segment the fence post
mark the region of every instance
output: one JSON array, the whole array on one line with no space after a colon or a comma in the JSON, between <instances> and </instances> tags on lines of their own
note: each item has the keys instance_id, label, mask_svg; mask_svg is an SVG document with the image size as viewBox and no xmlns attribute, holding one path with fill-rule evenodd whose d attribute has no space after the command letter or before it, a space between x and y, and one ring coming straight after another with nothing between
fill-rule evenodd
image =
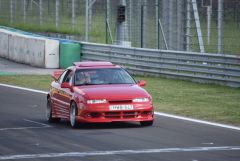
<instances>
[{"instance_id":1,"label":"fence post","mask_svg":"<svg viewBox=\"0 0 240 161\"><path fill-rule=\"evenodd\" d=\"M159 0L155 0L155 28L156 32L155 30L156 34L156 48L159 49L160 49L159 43L160 43L159 27L159 22L158 24L159 16Z\"/></svg>"},{"instance_id":2,"label":"fence post","mask_svg":"<svg viewBox=\"0 0 240 161\"><path fill-rule=\"evenodd\" d=\"M13 24L13 0L10 0L10 24Z\"/></svg>"},{"instance_id":3,"label":"fence post","mask_svg":"<svg viewBox=\"0 0 240 161\"><path fill-rule=\"evenodd\" d=\"M162 6L163 4L162 10L163 10L162 14L163 18L163 25L164 35L166 39L165 40L167 41L165 41L168 47L168 49L172 49L173 43L173 30L174 32L173 27L173 11L175 14L174 10L175 11L173 6L174 4L173 5L173 0L162 0Z\"/></svg>"},{"instance_id":4,"label":"fence post","mask_svg":"<svg viewBox=\"0 0 240 161\"><path fill-rule=\"evenodd\" d=\"M94 5L92 5L90 6L89 7L88 11L89 17L88 21L89 23L89 31L93 30L92 29L92 7ZM94 0L89 0L89 4L91 4L93 1Z\"/></svg>"},{"instance_id":5,"label":"fence post","mask_svg":"<svg viewBox=\"0 0 240 161\"><path fill-rule=\"evenodd\" d=\"M88 9L89 1L90 0L85 0L85 41L88 42L88 28L89 27L88 24L89 26L88 21L89 17L88 19L89 14L88 11L89 7Z\"/></svg>"},{"instance_id":6,"label":"fence post","mask_svg":"<svg viewBox=\"0 0 240 161\"><path fill-rule=\"evenodd\" d=\"M42 8L43 10L42 5L43 3L42 2L44 1L40 0L39 1L39 15L40 27L42 25L43 21L42 12Z\"/></svg>"},{"instance_id":7,"label":"fence post","mask_svg":"<svg viewBox=\"0 0 240 161\"><path fill-rule=\"evenodd\" d=\"M116 17L117 21L116 23L117 27L117 33L116 38L117 42L115 42L119 45L123 45L123 42L128 41L129 41L128 30L128 21L126 15L126 0L120 0L119 5L118 3L117 19Z\"/></svg>"},{"instance_id":8,"label":"fence post","mask_svg":"<svg viewBox=\"0 0 240 161\"><path fill-rule=\"evenodd\" d=\"M141 10L142 12L142 7L141 7L142 5L140 0L137 0L136 3L136 11L135 9L137 17L135 21L137 25L135 25L135 27L137 31L135 31L136 33L135 32L136 37L136 41L137 47L141 47L141 34L142 26L141 28L142 17Z\"/></svg>"},{"instance_id":9,"label":"fence post","mask_svg":"<svg viewBox=\"0 0 240 161\"><path fill-rule=\"evenodd\" d=\"M183 46L182 43L183 41L182 36L183 38L182 29L182 25L180 25L184 23L183 16L183 2L182 0L178 0L176 4L177 6L177 13L176 11L177 17L177 22L176 29L177 27L176 31L177 29L176 38L176 46L175 50L183 50Z\"/></svg>"},{"instance_id":10,"label":"fence post","mask_svg":"<svg viewBox=\"0 0 240 161\"><path fill-rule=\"evenodd\" d=\"M186 25L186 51L191 51L191 43L190 45L191 41L191 0L187 0L187 12L186 17L187 15L186 22L187 20Z\"/></svg>"},{"instance_id":11,"label":"fence post","mask_svg":"<svg viewBox=\"0 0 240 161\"><path fill-rule=\"evenodd\" d=\"M57 29L59 25L59 6L60 8L59 0L56 0L55 9L55 25Z\"/></svg>"},{"instance_id":12,"label":"fence post","mask_svg":"<svg viewBox=\"0 0 240 161\"><path fill-rule=\"evenodd\" d=\"M0 0L0 17L1 17L2 5L2 1Z\"/></svg>"},{"instance_id":13,"label":"fence post","mask_svg":"<svg viewBox=\"0 0 240 161\"><path fill-rule=\"evenodd\" d=\"M14 3L14 10L16 15L14 16L17 16L17 10L18 4L17 6L18 0L15 0Z\"/></svg>"},{"instance_id":14,"label":"fence post","mask_svg":"<svg viewBox=\"0 0 240 161\"><path fill-rule=\"evenodd\" d=\"M133 1L131 0L129 0L129 17L128 18L129 22L128 26L129 24L129 40L132 44L133 41L132 40L132 33L133 27L132 29L133 18L132 20L133 12Z\"/></svg>"},{"instance_id":15,"label":"fence post","mask_svg":"<svg viewBox=\"0 0 240 161\"><path fill-rule=\"evenodd\" d=\"M105 3L105 36L106 44L108 44L108 27L109 15L109 10L110 6L109 2L110 4L109 0L106 0Z\"/></svg>"},{"instance_id":16,"label":"fence post","mask_svg":"<svg viewBox=\"0 0 240 161\"><path fill-rule=\"evenodd\" d=\"M147 47L148 37L149 36L148 33L148 24L149 26L148 21L148 4L147 0L143 0L143 46L144 48Z\"/></svg>"},{"instance_id":17,"label":"fence post","mask_svg":"<svg viewBox=\"0 0 240 161\"><path fill-rule=\"evenodd\" d=\"M218 0L218 28L217 26L218 30L218 39L217 43L218 49L218 53L222 53L223 51L222 35L223 31L222 33L222 23L223 7L223 0Z\"/></svg>"},{"instance_id":18,"label":"fence post","mask_svg":"<svg viewBox=\"0 0 240 161\"><path fill-rule=\"evenodd\" d=\"M212 8L212 4L209 6L207 6L207 42L209 46L210 44L211 30L211 20Z\"/></svg>"},{"instance_id":19,"label":"fence post","mask_svg":"<svg viewBox=\"0 0 240 161\"><path fill-rule=\"evenodd\" d=\"M143 5L141 5L141 28L140 26L141 30L140 39L141 40L140 43L141 41L140 45L141 43L140 47L143 48L143 12L144 8L143 10Z\"/></svg>"},{"instance_id":20,"label":"fence post","mask_svg":"<svg viewBox=\"0 0 240 161\"><path fill-rule=\"evenodd\" d=\"M76 25L75 18L75 0L72 0L72 29L74 32L75 28L75 23Z\"/></svg>"},{"instance_id":21,"label":"fence post","mask_svg":"<svg viewBox=\"0 0 240 161\"><path fill-rule=\"evenodd\" d=\"M22 1L23 5L22 3L23 11L23 21L25 25L26 21L26 0L24 0Z\"/></svg>"},{"instance_id":22,"label":"fence post","mask_svg":"<svg viewBox=\"0 0 240 161\"><path fill-rule=\"evenodd\" d=\"M168 3L168 10L169 8L168 13L168 17L169 15L167 22L168 20L168 26L169 24L168 28L169 28L168 32L167 36L168 34L168 45L169 49L172 49L173 45L173 0L169 0Z\"/></svg>"}]
</instances>

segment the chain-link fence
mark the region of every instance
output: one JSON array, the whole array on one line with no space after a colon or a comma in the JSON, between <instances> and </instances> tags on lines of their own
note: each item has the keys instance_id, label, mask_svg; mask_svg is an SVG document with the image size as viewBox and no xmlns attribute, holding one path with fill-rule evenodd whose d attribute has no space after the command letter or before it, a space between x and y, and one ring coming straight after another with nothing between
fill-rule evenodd
<instances>
[{"instance_id":1,"label":"chain-link fence","mask_svg":"<svg viewBox=\"0 0 240 161\"><path fill-rule=\"evenodd\" d=\"M50 34L54 36L62 36L73 39L92 42L114 44L118 44L136 47L164 49L218 53L235 54L240 53L240 0L0 0L0 24L14 27L26 30L47 33L61 33L59 34Z\"/></svg>"},{"instance_id":2,"label":"chain-link fence","mask_svg":"<svg viewBox=\"0 0 240 161\"><path fill-rule=\"evenodd\" d=\"M223 53L229 53L240 54L240 46L239 42L240 34L240 0L203 0L198 2L199 14L200 19L202 36L204 48L206 52ZM194 50L199 49L197 41L196 23L193 23L195 19L192 19L191 24L192 31L190 36L191 40L190 45L190 50ZM191 11L192 14L195 11ZM194 16L191 17L194 18Z\"/></svg>"}]
</instances>

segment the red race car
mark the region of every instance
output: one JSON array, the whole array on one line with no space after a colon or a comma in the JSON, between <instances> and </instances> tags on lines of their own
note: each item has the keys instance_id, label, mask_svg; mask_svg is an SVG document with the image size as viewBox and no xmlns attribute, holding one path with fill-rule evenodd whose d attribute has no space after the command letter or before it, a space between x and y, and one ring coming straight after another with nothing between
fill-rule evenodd
<instances>
[{"instance_id":1,"label":"red race car","mask_svg":"<svg viewBox=\"0 0 240 161\"><path fill-rule=\"evenodd\" d=\"M110 62L76 62L74 65L64 70L55 71L52 76L56 80L51 83L50 93L47 96L47 107L46 114L48 122L53 122L60 121L60 118L70 120L71 126L76 128L81 123L98 123L105 122L138 121L143 126L152 126L154 118L154 113L152 101L152 97L140 86L145 86L146 82L144 81L140 81L136 82L125 69L117 65L115 65Z\"/></svg>"}]
</instances>

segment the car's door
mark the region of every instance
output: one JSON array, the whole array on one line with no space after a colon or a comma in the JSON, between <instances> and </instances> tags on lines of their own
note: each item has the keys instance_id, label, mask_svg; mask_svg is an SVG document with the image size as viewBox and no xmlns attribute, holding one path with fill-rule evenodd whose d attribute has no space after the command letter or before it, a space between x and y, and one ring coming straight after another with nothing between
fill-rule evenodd
<instances>
[{"instance_id":1,"label":"car's door","mask_svg":"<svg viewBox=\"0 0 240 161\"><path fill-rule=\"evenodd\" d=\"M56 86L55 85L57 92L55 94L55 112L57 115L59 117L68 119L69 117L69 111L70 103L72 95L72 93L70 89L68 88L61 88L61 84L64 83L70 83L68 84L72 85L72 81L73 71L70 69L68 69L62 74Z\"/></svg>"},{"instance_id":2,"label":"car's door","mask_svg":"<svg viewBox=\"0 0 240 161\"><path fill-rule=\"evenodd\" d=\"M59 96L60 96L59 92L61 83L66 75L66 73L69 71L65 70L61 75L58 80L53 82L51 85L51 98L53 107L52 109L52 113L54 117L60 117L61 115L61 113L59 112L61 108L61 101Z\"/></svg>"}]
</instances>

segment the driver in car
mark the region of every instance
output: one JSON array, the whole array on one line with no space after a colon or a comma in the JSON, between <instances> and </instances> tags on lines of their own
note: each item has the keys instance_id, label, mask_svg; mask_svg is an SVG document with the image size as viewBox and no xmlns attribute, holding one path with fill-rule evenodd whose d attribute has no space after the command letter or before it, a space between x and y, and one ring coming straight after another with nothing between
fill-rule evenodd
<instances>
[{"instance_id":1,"label":"driver in car","mask_svg":"<svg viewBox=\"0 0 240 161\"><path fill-rule=\"evenodd\" d=\"M76 85L88 84L92 82L91 81L90 74L85 72L80 72L80 73L76 75L76 80L75 81Z\"/></svg>"}]
</instances>

